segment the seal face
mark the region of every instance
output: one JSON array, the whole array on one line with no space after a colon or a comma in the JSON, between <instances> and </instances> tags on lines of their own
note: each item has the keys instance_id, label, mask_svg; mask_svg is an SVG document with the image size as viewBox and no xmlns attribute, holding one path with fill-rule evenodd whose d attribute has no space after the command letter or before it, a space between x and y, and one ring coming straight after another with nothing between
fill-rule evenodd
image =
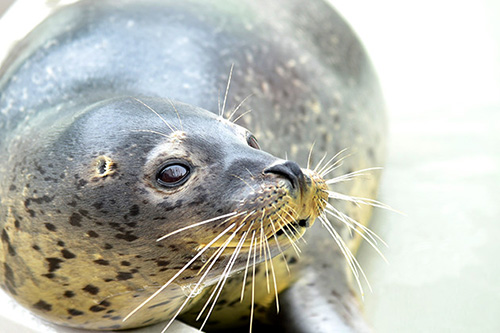
<instances>
[{"instance_id":1,"label":"seal face","mask_svg":"<svg viewBox=\"0 0 500 333\"><path fill-rule=\"evenodd\" d=\"M295 163L282 161L258 149L254 138L246 129L201 109L180 103L154 99L118 98L91 105L63 131L42 142L23 135L11 141L11 147L26 153L26 157L6 172L9 189L24 189L2 193L2 206L8 208L3 230L3 239L11 250L4 263L7 274L6 287L18 300L53 321L83 327L105 329L133 327L170 318L178 309L186 286L196 284L208 285L225 271L231 259L233 271L244 269L248 250L265 242L269 257L278 253L277 245L266 242L284 228L290 229L290 236L297 237L304 232L305 226L300 220L314 220L320 211L313 211L310 192L320 190ZM114 325L161 286L163 292L147 312L130 318L125 324ZM167 292L162 285L171 279L175 279ZM31 253L31 257L17 256L16 252ZM42 167L39 161L52 161ZM232 256L236 248L240 256ZM99 312L109 314L96 317ZM218 261L210 260L217 255Z\"/></svg>"},{"instance_id":2,"label":"seal face","mask_svg":"<svg viewBox=\"0 0 500 333\"><path fill-rule=\"evenodd\" d=\"M316 262L314 250L321 247L325 232L314 228L304 234L317 218L343 247L329 258L331 262L344 262L346 221L367 221L371 208L357 208L360 196L374 197L377 180L344 182L356 176L355 170L380 165L384 127L379 89L369 63L353 33L331 9L322 2L278 1L268 4L263 1L227 1L214 5L195 0L186 2L82 1L59 10L29 34L0 69L0 156L7 156L0 161L0 224L2 243L0 250L0 285L20 303L48 320L73 327L108 330L138 327L181 316L188 322L205 313L222 325L241 325L266 312L278 294L299 277L304 263ZM292 160L323 162L321 151L337 151L349 146L358 153L343 164L326 164L318 170L301 169L296 163L276 157L288 152ZM225 94L218 116L217 111L217 89L226 84L227 70L234 63L235 71L231 94ZM343 267L336 266L334 287L341 286L341 294L350 292ZM237 112L248 93L255 94L244 104L254 111L241 118ZM323 222L328 209L343 220L333 226ZM310 244L300 261L297 242L303 236ZM325 182L324 174L337 172L345 176ZM226 104L237 105L226 120L223 116ZM326 189L332 183L348 197ZM327 199L342 200L332 209ZM318 150L310 151L310 144L317 139ZM280 12L279 17L269 17L270 12ZM329 296L339 289L325 291Z\"/></svg>"}]
</instances>

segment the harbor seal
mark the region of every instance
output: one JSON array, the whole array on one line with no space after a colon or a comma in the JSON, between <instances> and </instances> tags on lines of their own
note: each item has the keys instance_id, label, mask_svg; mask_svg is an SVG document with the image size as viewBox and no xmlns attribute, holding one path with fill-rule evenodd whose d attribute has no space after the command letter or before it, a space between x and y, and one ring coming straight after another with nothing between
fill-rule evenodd
<instances>
[{"instance_id":1,"label":"harbor seal","mask_svg":"<svg viewBox=\"0 0 500 333\"><path fill-rule=\"evenodd\" d=\"M253 2L152 1L144 2L81 1L55 12L18 44L0 70L0 153L0 225L2 229L1 286L16 300L44 318L64 325L92 329L123 329L147 325L181 316L186 322L195 322L199 314L211 313L202 324L206 329L241 325L255 318L264 321L279 294L295 280L304 281L301 272L326 274L331 268L339 278L326 284L330 294L350 305L344 258L349 240L346 223L366 223L371 210L368 204L375 195L377 176L361 180L355 171L381 165L384 152L384 127L383 106L378 84L365 53L350 29L328 5L320 1L304 4L299 1ZM322 259L313 251L324 250L325 229L312 228L304 234L317 217L341 246ZM348 146L355 155L325 163L322 151L339 151ZM235 69L232 80L218 107L218 89L225 84L231 63ZM282 313L293 313L293 305L301 302L292 298L282 305ZM303 169L290 160L308 162L321 165L315 170ZM325 211L340 218L327 224ZM303 235L311 246L297 245ZM253 111L243 116L241 105ZM356 232L364 230L361 224L351 227ZM229 113L225 105L235 105ZM309 285L316 282L309 275ZM343 320L354 328L353 321Z\"/></svg>"}]
</instances>

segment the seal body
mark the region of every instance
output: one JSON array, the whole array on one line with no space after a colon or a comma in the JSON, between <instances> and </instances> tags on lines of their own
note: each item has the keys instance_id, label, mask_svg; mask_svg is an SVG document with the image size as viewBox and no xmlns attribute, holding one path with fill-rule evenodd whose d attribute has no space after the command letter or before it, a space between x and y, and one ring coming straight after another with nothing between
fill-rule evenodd
<instances>
[{"instance_id":1,"label":"seal body","mask_svg":"<svg viewBox=\"0 0 500 333\"><path fill-rule=\"evenodd\" d=\"M363 49L348 26L328 5L320 1L221 1L214 4L203 1L98 1L82 1L56 11L18 44L0 70L0 224L2 235L0 275L2 287L22 304L47 319L66 325L94 329L122 329L150 324L173 317L188 295L193 299L183 312L185 320L195 320L190 312L201 307L210 290L232 259L224 250L200 286L198 272L223 244L247 253L252 229L241 229L233 241L221 236L225 226L208 224L170 237L167 242L156 242L156 238L218 215L243 214L234 229L252 220L248 204L242 208L237 203L269 186L281 187L282 177L302 179L295 167L274 156L306 163L312 142L316 142L310 158L315 165L326 151L335 152L348 147L355 153L335 172L341 174L382 164L385 128L383 106L377 80ZM310 267L321 275L327 274L326 260L339 278L321 288L339 288L337 300L350 294L342 254L331 244L332 254L319 260L326 235L316 227L304 235L310 241L301 260L289 249L287 259L274 259L279 282L276 287L281 291ZM238 303L241 283L231 278L212 314L213 322L235 325L247 323L249 297ZM353 196L375 197L377 177L338 184L338 190ZM169 167L184 168L190 178L178 187L158 186L158 171ZM337 202L336 207L353 218L366 223L370 213L370 207L357 208L351 203ZM240 111L253 110L233 124L203 110L230 114L249 94ZM123 322L124 317L172 278L176 279L143 310ZM275 298L260 288L254 298L264 314ZM266 153L248 146L248 132L244 128L250 128ZM231 64L234 70L227 100L218 93L225 88ZM265 268L246 280L265 284ZM234 271L243 270L248 257L234 258ZM281 252L275 245L269 248L269 257ZM286 193L293 193L293 180L286 185ZM194 259L193 264L179 275L174 275ZM339 233L348 235L338 222ZM286 165L286 170L273 167L278 164ZM285 272L286 261L293 274ZM202 255L198 255L203 247L210 248ZM289 305L295 298L286 296ZM201 292L190 293L193 286Z\"/></svg>"}]
</instances>

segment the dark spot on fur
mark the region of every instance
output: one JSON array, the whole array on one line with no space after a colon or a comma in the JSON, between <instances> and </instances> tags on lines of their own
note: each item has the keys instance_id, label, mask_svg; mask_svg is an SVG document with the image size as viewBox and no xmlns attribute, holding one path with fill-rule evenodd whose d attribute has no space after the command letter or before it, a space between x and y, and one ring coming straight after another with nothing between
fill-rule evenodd
<instances>
[{"instance_id":1,"label":"dark spot on fur","mask_svg":"<svg viewBox=\"0 0 500 333\"><path fill-rule=\"evenodd\" d=\"M138 239L138 237L134 235L130 234L130 232L126 232L125 234L117 234L116 233L115 238L120 239L127 240L125 241L132 242Z\"/></svg>"},{"instance_id":2,"label":"dark spot on fur","mask_svg":"<svg viewBox=\"0 0 500 333\"><path fill-rule=\"evenodd\" d=\"M107 243L104 245L104 249L108 250L113 248L113 246Z\"/></svg>"},{"instance_id":3,"label":"dark spot on fur","mask_svg":"<svg viewBox=\"0 0 500 333\"><path fill-rule=\"evenodd\" d=\"M109 265L109 261L102 259L97 259L99 260L94 260L94 263L101 265L107 266Z\"/></svg>"},{"instance_id":4,"label":"dark spot on fur","mask_svg":"<svg viewBox=\"0 0 500 333\"><path fill-rule=\"evenodd\" d=\"M99 234L98 234L94 231L91 230L87 232L87 235L92 238L96 238L99 237Z\"/></svg>"},{"instance_id":5,"label":"dark spot on fur","mask_svg":"<svg viewBox=\"0 0 500 333\"><path fill-rule=\"evenodd\" d=\"M158 303L148 307L150 309L151 309L165 305L170 303L172 301L168 300L160 303Z\"/></svg>"},{"instance_id":6,"label":"dark spot on fur","mask_svg":"<svg viewBox=\"0 0 500 333\"><path fill-rule=\"evenodd\" d=\"M81 289L93 295L95 295L99 293L99 288L93 285L90 284Z\"/></svg>"},{"instance_id":7,"label":"dark spot on fur","mask_svg":"<svg viewBox=\"0 0 500 333\"><path fill-rule=\"evenodd\" d=\"M20 228L20 222L16 219L14 222L15 227L18 229Z\"/></svg>"},{"instance_id":8,"label":"dark spot on fur","mask_svg":"<svg viewBox=\"0 0 500 333\"><path fill-rule=\"evenodd\" d=\"M297 262L297 259L296 258L292 256L288 261L288 264L292 265L293 264Z\"/></svg>"},{"instance_id":9,"label":"dark spot on fur","mask_svg":"<svg viewBox=\"0 0 500 333\"><path fill-rule=\"evenodd\" d=\"M1 237L2 241L6 243L8 248L8 251L9 255L14 256L16 255L16 252L14 248L11 244L10 242L10 238L8 234L4 228L2 231L2 235Z\"/></svg>"},{"instance_id":10,"label":"dark spot on fur","mask_svg":"<svg viewBox=\"0 0 500 333\"><path fill-rule=\"evenodd\" d=\"M73 213L70 217L69 219L69 223L74 226L80 227L81 225L82 216L81 215L77 213Z\"/></svg>"},{"instance_id":11,"label":"dark spot on fur","mask_svg":"<svg viewBox=\"0 0 500 333\"><path fill-rule=\"evenodd\" d=\"M66 249L62 249L64 250L61 250L61 252L64 258L67 259L72 259L76 257L76 255Z\"/></svg>"},{"instance_id":12,"label":"dark spot on fur","mask_svg":"<svg viewBox=\"0 0 500 333\"><path fill-rule=\"evenodd\" d=\"M51 223L45 223L45 226L48 230L53 232L57 230L56 226Z\"/></svg>"},{"instance_id":13,"label":"dark spot on fur","mask_svg":"<svg viewBox=\"0 0 500 333\"><path fill-rule=\"evenodd\" d=\"M133 274L128 272L119 272L117 276L116 277L117 280L121 281L131 279L133 278Z\"/></svg>"},{"instance_id":14,"label":"dark spot on fur","mask_svg":"<svg viewBox=\"0 0 500 333\"><path fill-rule=\"evenodd\" d=\"M32 248L37 251L40 251L40 247L37 245L33 245Z\"/></svg>"},{"instance_id":15,"label":"dark spot on fur","mask_svg":"<svg viewBox=\"0 0 500 333\"><path fill-rule=\"evenodd\" d=\"M93 205L93 207L97 209L98 210L102 209L103 205L103 203L101 202L95 202Z\"/></svg>"},{"instance_id":16,"label":"dark spot on fur","mask_svg":"<svg viewBox=\"0 0 500 333\"><path fill-rule=\"evenodd\" d=\"M46 258L46 260L49 264L49 272L53 272L59 269L60 267L60 263L65 262L61 259L57 258Z\"/></svg>"},{"instance_id":17,"label":"dark spot on fur","mask_svg":"<svg viewBox=\"0 0 500 333\"><path fill-rule=\"evenodd\" d=\"M18 188L14 185L10 185L9 189L10 191L14 191Z\"/></svg>"},{"instance_id":18,"label":"dark spot on fur","mask_svg":"<svg viewBox=\"0 0 500 333\"><path fill-rule=\"evenodd\" d=\"M71 298L75 296L75 293L72 291L65 291L64 295L63 293L64 297L69 298Z\"/></svg>"},{"instance_id":19,"label":"dark spot on fur","mask_svg":"<svg viewBox=\"0 0 500 333\"><path fill-rule=\"evenodd\" d=\"M70 315L75 316L83 315L84 313L84 312L74 309L68 309L67 311Z\"/></svg>"},{"instance_id":20,"label":"dark spot on fur","mask_svg":"<svg viewBox=\"0 0 500 333\"><path fill-rule=\"evenodd\" d=\"M39 300L37 303L33 304L33 308L37 309L38 310L47 311L51 311L52 309L52 305L48 303L47 303L43 300Z\"/></svg>"},{"instance_id":21,"label":"dark spot on fur","mask_svg":"<svg viewBox=\"0 0 500 333\"><path fill-rule=\"evenodd\" d=\"M106 309L105 307L97 306L99 305L96 305L92 306L88 309L92 312L98 312L102 311Z\"/></svg>"},{"instance_id":22,"label":"dark spot on fur","mask_svg":"<svg viewBox=\"0 0 500 333\"><path fill-rule=\"evenodd\" d=\"M122 261L121 264L123 266L129 266L132 264L130 262L126 261Z\"/></svg>"},{"instance_id":23,"label":"dark spot on fur","mask_svg":"<svg viewBox=\"0 0 500 333\"><path fill-rule=\"evenodd\" d=\"M132 216L136 216L139 215L140 212L139 207L138 205L133 205L130 209L129 213L131 217Z\"/></svg>"},{"instance_id":24,"label":"dark spot on fur","mask_svg":"<svg viewBox=\"0 0 500 333\"><path fill-rule=\"evenodd\" d=\"M43 274L41 275L49 279L53 279L55 276L55 274L53 273L46 273L48 274Z\"/></svg>"},{"instance_id":25,"label":"dark spot on fur","mask_svg":"<svg viewBox=\"0 0 500 333\"><path fill-rule=\"evenodd\" d=\"M66 244L62 241L60 239L57 243L58 246L64 247L65 245Z\"/></svg>"},{"instance_id":26,"label":"dark spot on fur","mask_svg":"<svg viewBox=\"0 0 500 333\"><path fill-rule=\"evenodd\" d=\"M68 205L74 207L78 206L77 205L77 202L74 200L70 202L69 201Z\"/></svg>"},{"instance_id":27,"label":"dark spot on fur","mask_svg":"<svg viewBox=\"0 0 500 333\"><path fill-rule=\"evenodd\" d=\"M168 261L158 260L157 263L158 266L166 266L170 264L170 261Z\"/></svg>"},{"instance_id":28,"label":"dark spot on fur","mask_svg":"<svg viewBox=\"0 0 500 333\"><path fill-rule=\"evenodd\" d=\"M80 179L78 182L79 187L83 187L89 182L83 179Z\"/></svg>"}]
</instances>

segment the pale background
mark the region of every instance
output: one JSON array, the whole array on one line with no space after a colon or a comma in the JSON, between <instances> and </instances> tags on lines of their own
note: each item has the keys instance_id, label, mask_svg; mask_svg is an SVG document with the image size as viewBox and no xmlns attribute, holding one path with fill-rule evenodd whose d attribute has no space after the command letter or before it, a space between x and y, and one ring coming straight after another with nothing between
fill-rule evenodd
<instances>
[{"instance_id":1,"label":"pale background","mask_svg":"<svg viewBox=\"0 0 500 333\"><path fill-rule=\"evenodd\" d=\"M362 263L372 285L373 293L366 293L364 302L367 317L376 332L500 332L500 201L500 0L422 0L417 2L388 0L339 0L331 1L357 32L366 47L379 74L388 105L390 124L389 154L380 195L382 201L403 212L406 216L384 211L376 212L373 227L389 244L383 251L390 264L385 264L369 246L362 246L360 254ZM56 332L52 326L33 328L38 322L9 302L0 302L0 331L31 332ZM7 29L4 19L0 24L0 42L8 34L23 33ZM41 14L42 10L26 11L23 20L28 20L28 14ZM0 14L10 1L0 0ZM0 59L6 46L0 43ZM147 332L160 332L158 328Z\"/></svg>"}]
</instances>

